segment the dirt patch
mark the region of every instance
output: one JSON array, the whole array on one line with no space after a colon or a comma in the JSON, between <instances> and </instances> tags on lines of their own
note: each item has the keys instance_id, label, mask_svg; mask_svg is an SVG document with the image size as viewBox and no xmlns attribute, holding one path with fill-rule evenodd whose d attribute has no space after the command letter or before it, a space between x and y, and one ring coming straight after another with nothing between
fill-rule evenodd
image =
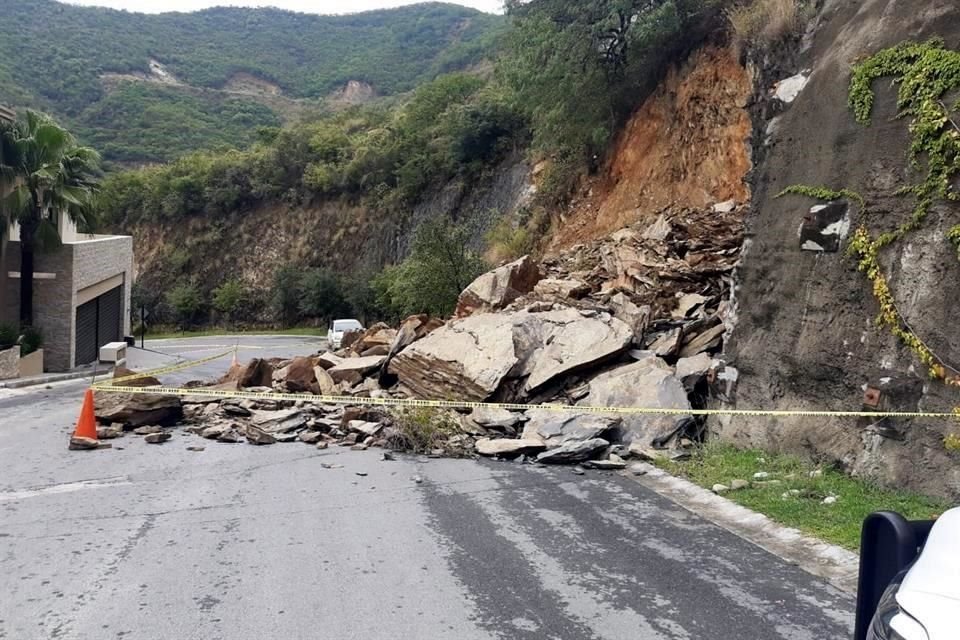
<instances>
[{"instance_id":1,"label":"dirt patch","mask_svg":"<svg viewBox=\"0 0 960 640\"><path fill-rule=\"evenodd\" d=\"M224 91L249 95L278 96L282 94L281 88L276 84L264 79L245 72L239 72L234 74L228 79L223 88Z\"/></svg>"},{"instance_id":2,"label":"dirt patch","mask_svg":"<svg viewBox=\"0 0 960 640\"><path fill-rule=\"evenodd\" d=\"M341 88L336 91L328 98L328 102L335 107L345 107L364 104L372 101L377 98L377 93L373 86L368 83L357 80L350 80Z\"/></svg>"},{"instance_id":3,"label":"dirt patch","mask_svg":"<svg viewBox=\"0 0 960 640\"><path fill-rule=\"evenodd\" d=\"M673 205L684 208L702 208L717 202L732 200L742 203L749 202L750 191L745 179L751 167L749 140L753 128L746 108L752 94L752 80L728 49L709 47L696 53L681 67L672 71L658 89L634 115L616 143L604 177L591 184L586 199L574 203L563 217L548 248L555 250L600 237L649 216L651 220L663 208Z\"/></svg>"}]
</instances>

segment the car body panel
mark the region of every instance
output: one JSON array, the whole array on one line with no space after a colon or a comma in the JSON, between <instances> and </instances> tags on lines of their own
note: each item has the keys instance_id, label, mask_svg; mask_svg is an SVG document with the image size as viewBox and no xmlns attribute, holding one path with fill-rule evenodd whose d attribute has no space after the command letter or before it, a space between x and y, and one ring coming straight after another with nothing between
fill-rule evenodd
<instances>
[{"instance_id":1,"label":"car body panel","mask_svg":"<svg viewBox=\"0 0 960 640\"><path fill-rule=\"evenodd\" d=\"M960 637L960 507L949 511L939 518L930 533L922 552L905 577L895 599L901 608L920 623L926 630L930 640L953 640Z\"/></svg>"}]
</instances>

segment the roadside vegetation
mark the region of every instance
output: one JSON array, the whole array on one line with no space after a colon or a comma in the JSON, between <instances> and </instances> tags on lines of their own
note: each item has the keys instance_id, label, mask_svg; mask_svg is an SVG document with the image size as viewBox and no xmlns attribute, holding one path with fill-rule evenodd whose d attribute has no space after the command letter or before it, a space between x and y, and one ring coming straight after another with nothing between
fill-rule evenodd
<instances>
[{"instance_id":1,"label":"roadside vegetation","mask_svg":"<svg viewBox=\"0 0 960 640\"><path fill-rule=\"evenodd\" d=\"M750 487L723 492L724 497L769 517L773 520L827 541L855 550L859 548L861 528L866 515L882 510L898 512L909 519L930 519L953 506L946 501L906 492L882 489L862 479L849 476L837 469L818 466L799 457L752 450L741 450L725 444L712 442L697 450L690 459L677 462L662 460L655 464L671 473L682 476L703 487L710 489L719 484L729 487L734 479L749 481ZM755 480L757 473L769 475Z\"/></svg>"},{"instance_id":2,"label":"roadside vegetation","mask_svg":"<svg viewBox=\"0 0 960 640\"><path fill-rule=\"evenodd\" d=\"M159 326L148 330L145 336L146 340L174 339L200 337L224 337L250 335L303 336L310 336L325 337L327 333L327 327L303 327L281 328L252 328L239 330L228 328L208 328L200 330L188 330L180 331L175 328Z\"/></svg>"}]
</instances>

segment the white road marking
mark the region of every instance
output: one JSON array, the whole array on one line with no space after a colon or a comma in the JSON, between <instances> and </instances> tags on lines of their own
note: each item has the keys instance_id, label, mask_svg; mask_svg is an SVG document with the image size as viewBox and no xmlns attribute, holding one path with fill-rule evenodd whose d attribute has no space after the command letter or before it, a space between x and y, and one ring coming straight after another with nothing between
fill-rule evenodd
<instances>
[{"instance_id":1,"label":"white road marking","mask_svg":"<svg viewBox=\"0 0 960 640\"><path fill-rule=\"evenodd\" d=\"M0 492L0 502L19 500L44 495L52 495L73 492L88 489L122 486L133 484L124 476L94 480L90 480L54 485L40 488L17 491Z\"/></svg>"}]
</instances>

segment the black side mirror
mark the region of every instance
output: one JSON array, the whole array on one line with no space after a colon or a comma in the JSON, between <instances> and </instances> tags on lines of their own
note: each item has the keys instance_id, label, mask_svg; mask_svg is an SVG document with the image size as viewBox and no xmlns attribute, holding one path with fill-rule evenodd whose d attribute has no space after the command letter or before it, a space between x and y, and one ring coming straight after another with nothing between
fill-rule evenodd
<instances>
[{"instance_id":1,"label":"black side mirror","mask_svg":"<svg viewBox=\"0 0 960 640\"><path fill-rule=\"evenodd\" d=\"M883 593L892 580L917 558L933 526L933 521L910 522L898 514L891 512L878 512L867 517L862 528L855 634L853 640L866 640L867 633Z\"/></svg>"}]
</instances>

